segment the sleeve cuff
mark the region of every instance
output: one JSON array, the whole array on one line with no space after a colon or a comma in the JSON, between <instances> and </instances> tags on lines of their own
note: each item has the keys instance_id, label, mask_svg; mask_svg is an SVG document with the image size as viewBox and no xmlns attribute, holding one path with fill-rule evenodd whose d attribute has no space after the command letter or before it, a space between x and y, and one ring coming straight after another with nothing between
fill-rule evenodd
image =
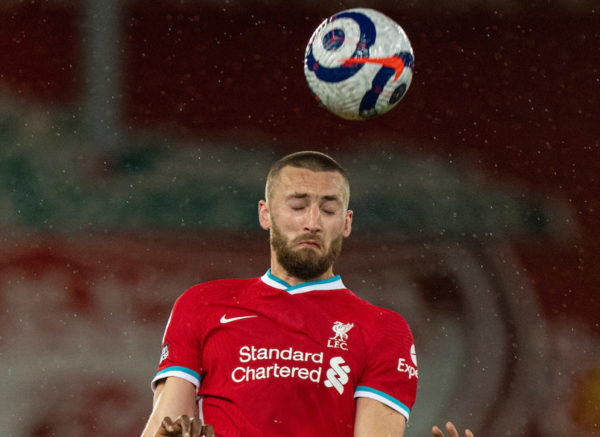
<instances>
[{"instance_id":1,"label":"sleeve cuff","mask_svg":"<svg viewBox=\"0 0 600 437\"><path fill-rule=\"evenodd\" d=\"M403 403L389 395L381 391L365 386L357 386L354 395L355 398L362 397L374 399L382 403L403 415L408 421L410 413L410 408Z\"/></svg>"},{"instance_id":2,"label":"sleeve cuff","mask_svg":"<svg viewBox=\"0 0 600 437\"><path fill-rule=\"evenodd\" d=\"M183 379L192 383L197 389L200 387L201 379L200 375L196 372L188 368L179 366L172 366L164 369L158 372L154 378L151 383L151 387L153 392L156 390L157 382L168 377L177 377Z\"/></svg>"}]
</instances>

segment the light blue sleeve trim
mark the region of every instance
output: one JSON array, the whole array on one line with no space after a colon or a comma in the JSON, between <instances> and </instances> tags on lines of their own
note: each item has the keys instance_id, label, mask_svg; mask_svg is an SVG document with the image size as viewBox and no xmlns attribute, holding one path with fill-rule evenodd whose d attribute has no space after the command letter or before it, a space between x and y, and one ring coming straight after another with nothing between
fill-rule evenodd
<instances>
[{"instance_id":1,"label":"light blue sleeve trim","mask_svg":"<svg viewBox=\"0 0 600 437\"><path fill-rule=\"evenodd\" d=\"M398 400L387 394L383 392L370 387L364 386L357 386L355 390L354 397L365 397L377 400L381 402L402 414L408 420L410 413L410 409L404 404Z\"/></svg>"},{"instance_id":2,"label":"light blue sleeve trim","mask_svg":"<svg viewBox=\"0 0 600 437\"><path fill-rule=\"evenodd\" d=\"M156 374L156 375L152 381L151 386L152 390L155 391L157 383L160 380L169 377L178 377L182 379L186 380L190 382L196 386L196 388L200 387L201 379L200 375L195 371L185 367L179 366L172 366L164 369Z\"/></svg>"}]
</instances>

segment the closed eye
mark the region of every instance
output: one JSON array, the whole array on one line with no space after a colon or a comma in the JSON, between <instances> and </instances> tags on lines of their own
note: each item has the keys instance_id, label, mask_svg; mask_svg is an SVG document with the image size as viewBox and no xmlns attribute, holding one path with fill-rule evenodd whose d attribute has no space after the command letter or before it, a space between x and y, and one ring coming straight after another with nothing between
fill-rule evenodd
<instances>
[{"instance_id":1,"label":"closed eye","mask_svg":"<svg viewBox=\"0 0 600 437\"><path fill-rule=\"evenodd\" d=\"M333 201L329 200L321 204L321 210L324 214L329 215L334 215L338 210L338 205L339 207L337 200Z\"/></svg>"}]
</instances>

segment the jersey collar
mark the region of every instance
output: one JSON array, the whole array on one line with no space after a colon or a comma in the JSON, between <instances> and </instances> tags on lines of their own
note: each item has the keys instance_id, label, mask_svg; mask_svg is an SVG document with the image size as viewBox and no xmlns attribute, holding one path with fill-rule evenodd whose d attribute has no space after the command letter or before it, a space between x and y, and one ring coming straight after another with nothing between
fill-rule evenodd
<instances>
[{"instance_id":1,"label":"jersey collar","mask_svg":"<svg viewBox=\"0 0 600 437\"><path fill-rule=\"evenodd\" d=\"M293 286L272 274L271 269L270 269L260 278L264 283L270 286L287 292L290 294L296 294L305 293L310 291L323 290L329 290L346 289L339 275L337 275L331 278L321 280L302 283Z\"/></svg>"}]
</instances>

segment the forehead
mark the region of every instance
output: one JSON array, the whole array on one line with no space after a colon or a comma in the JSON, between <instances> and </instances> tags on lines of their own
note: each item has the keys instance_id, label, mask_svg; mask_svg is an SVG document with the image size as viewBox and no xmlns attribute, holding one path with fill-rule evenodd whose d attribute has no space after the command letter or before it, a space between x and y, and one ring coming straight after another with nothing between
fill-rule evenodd
<instances>
[{"instance_id":1,"label":"forehead","mask_svg":"<svg viewBox=\"0 0 600 437\"><path fill-rule=\"evenodd\" d=\"M325 196L339 196L341 200L345 197L346 189L344 177L338 171L314 171L307 169L288 166L282 169L274 182L273 191L273 196L286 196L294 193L305 194L318 197Z\"/></svg>"}]
</instances>

